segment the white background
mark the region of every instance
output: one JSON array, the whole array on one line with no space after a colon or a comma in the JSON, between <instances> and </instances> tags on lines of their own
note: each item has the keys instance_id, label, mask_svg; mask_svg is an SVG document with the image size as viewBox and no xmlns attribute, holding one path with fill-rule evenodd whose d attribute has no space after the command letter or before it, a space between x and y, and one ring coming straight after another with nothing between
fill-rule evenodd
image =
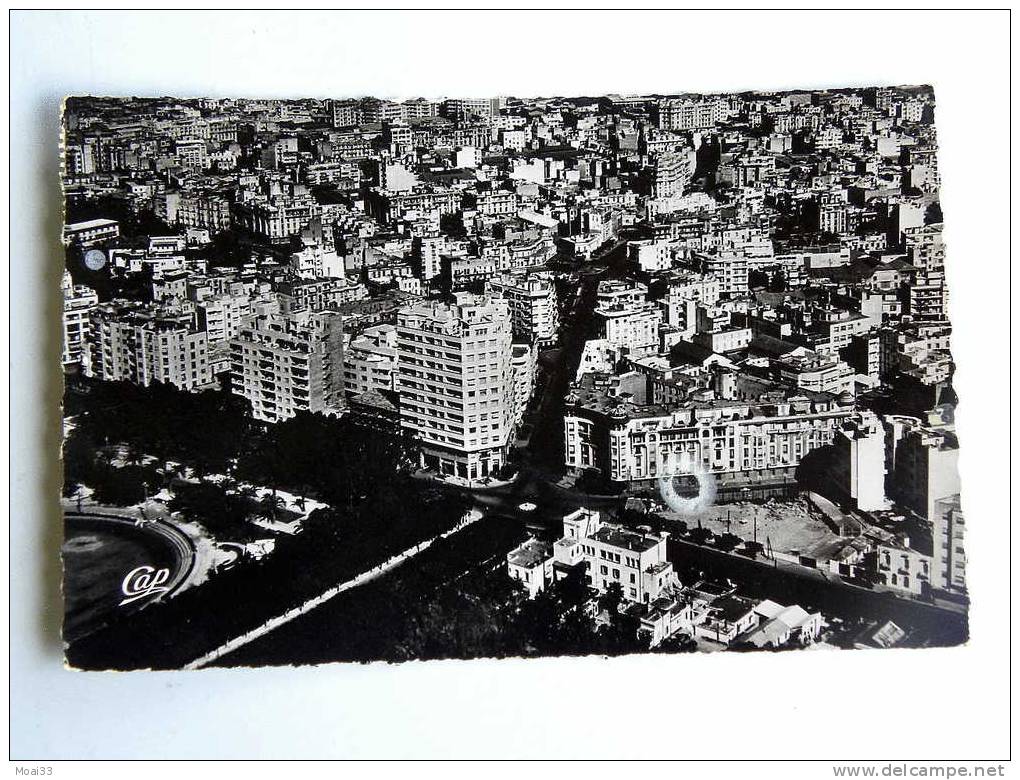
<instances>
[{"instance_id":1,"label":"white background","mask_svg":"<svg viewBox=\"0 0 1020 780\"><path fill-rule=\"evenodd\" d=\"M14 13L11 22L11 595L11 752L15 759L158 757L601 757L977 760L1006 758L1008 749L1011 511L1010 500L1010 183L1009 16L1003 12L396 12L318 13L248 11L215 13ZM58 636L58 447L60 215L57 152L59 100L66 94L289 97L553 95L835 87L921 83L935 85L959 397L958 419L973 603L971 645L950 650L568 659L323 666L318 668L110 674L63 670Z\"/></svg>"}]
</instances>

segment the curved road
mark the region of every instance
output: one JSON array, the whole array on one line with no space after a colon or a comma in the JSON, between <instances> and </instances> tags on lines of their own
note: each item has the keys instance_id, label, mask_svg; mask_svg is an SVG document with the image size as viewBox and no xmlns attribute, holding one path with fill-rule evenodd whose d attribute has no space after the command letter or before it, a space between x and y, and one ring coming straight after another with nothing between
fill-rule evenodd
<instances>
[{"instance_id":1,"label":"curved road","mask_svg":"<svg viewBox=\"0 0 1020 780\"><path fill-rule=\"evenodd\" d=\"M86 520L98 520L130 527L137 530L154 532L168 542L175 556L175 569L167 585L167 590L161 596L170 596L186 582L193 572L196 558L196 550L190 538L173 525L159 518L152 518L141 523L132 517L100 512L78 512L64 511L65 521Z\"/></svg>"}]
</instances>

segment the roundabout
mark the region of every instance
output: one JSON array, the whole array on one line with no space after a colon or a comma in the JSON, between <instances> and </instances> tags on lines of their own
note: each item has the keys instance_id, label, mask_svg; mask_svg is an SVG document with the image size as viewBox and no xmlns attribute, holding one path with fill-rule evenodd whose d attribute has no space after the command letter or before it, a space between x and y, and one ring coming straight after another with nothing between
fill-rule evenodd
<instances>
[{"instance_id":1,"label":"roundabout","mask_svg":"<svg viewBox=\"0 0 1020 780\"><path fill-rule=\"evenodd\" d=\"M97 511L83 513L65 512L65 540L62 550L64 574L64 641L73 642L115 620L134 613L156 600L170 596L187 581L195 566L195 549L190 539L173 525L158 519L141 520L125 515Z\"/></svg>"}]
</instances>

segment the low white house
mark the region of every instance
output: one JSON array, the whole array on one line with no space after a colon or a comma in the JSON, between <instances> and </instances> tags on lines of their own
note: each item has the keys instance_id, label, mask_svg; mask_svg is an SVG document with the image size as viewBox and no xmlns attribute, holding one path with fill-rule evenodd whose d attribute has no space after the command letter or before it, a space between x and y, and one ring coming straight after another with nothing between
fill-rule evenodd
<instances>
[{"instance_id":1,"label":"low white house","mask_svg":"<svg viewBox=\"0 0 1020 780\"><path fill-rule=\"evenodd\" d=\"M792 642L809 645L817 639L822 627L822 617L820 613L809 613L798 605L784 606L770 600L764 600L753 609L759 620L759 625L741 639L760 648L767 647L779 647Z\"/></svg>"},{"instance_id":2,"label":"low white house","mask_svg":"<svg viewBox=\"0 0 1020 780\"><path fill-rule=\"evenodd\" d=\"M740 635L754 628L758 623L758 616L755 610L755 602L735 595L727 595L716 599L710 603L705 620L695 627L695 636L727 645L731 644Z\"/></svg>"},{"instance_id":3,"label":"low white house","mask_svg":"<svg viewBox=\"0 0 1020 780\"><path fill-rule=\"evenodd\" d=\"M553 555L552 544L535 539L529 539L506 555L508 575L522 583L530 598L534 598L552 580Z\"/></svg>"}]
</instances>

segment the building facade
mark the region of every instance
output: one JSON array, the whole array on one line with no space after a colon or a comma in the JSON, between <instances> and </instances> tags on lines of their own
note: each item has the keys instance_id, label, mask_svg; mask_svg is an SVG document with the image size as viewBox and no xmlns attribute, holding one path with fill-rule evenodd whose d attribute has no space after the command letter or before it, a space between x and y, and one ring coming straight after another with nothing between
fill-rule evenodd
<instances>
[{"instance_id":1,"label":"building facade","mask_svg":"<svg viewBox=\"0 0 1020 780\"><path fill-rule=\"evenodd\" d=\"M530 344L548 345L556 341L559 322L555 283L552 275L544 273L506 273L489 279L486 284L486 291L499 296L507 301L511 317L513 336Z\"/></svg>"},{"instance_id":2,"label":"building facade","mask_svg":"<svg viewBox=\"0 0 1020 780\"><path fill-rule=\"evenodd\" d=\"M470 480L487 477L503 466L513 427L513 391L511 319L507 302L499 298L459 293L452 305L431 301L402 308L397 315L397 382L403 430L419 439L423 467Z\"/></svg>"},{"instance_id":3,"label":"building facade","mask_svg":"<svg viewBox=\"0 0 1020 780\"><path fill-rule=\"evenodd\" d=\"M126 381L145 386L156 382L173 385L183 390L193 391L210 385L212 378L209 362L207 334L197 326L193 312L182 307L154 305L123 301L114 301L96 306L91 315L92 354L92 371L95 376L106 381Z\"/></svg>"},{"instance_id":4,"label":"building facade","mask_svg":"<svg viewBox=\"0 0 1020 780\"><path fill-rule=\"evenodd\" d=\"M343 408L343 363L342 316L333 312L305 312L291 314L267 314L253 315L245 319L236 337L231 340L231 391L251 402L253 417L268 422L278 422L289 418L302 411L336 414Z\"/></svg>"}]
</instances>

